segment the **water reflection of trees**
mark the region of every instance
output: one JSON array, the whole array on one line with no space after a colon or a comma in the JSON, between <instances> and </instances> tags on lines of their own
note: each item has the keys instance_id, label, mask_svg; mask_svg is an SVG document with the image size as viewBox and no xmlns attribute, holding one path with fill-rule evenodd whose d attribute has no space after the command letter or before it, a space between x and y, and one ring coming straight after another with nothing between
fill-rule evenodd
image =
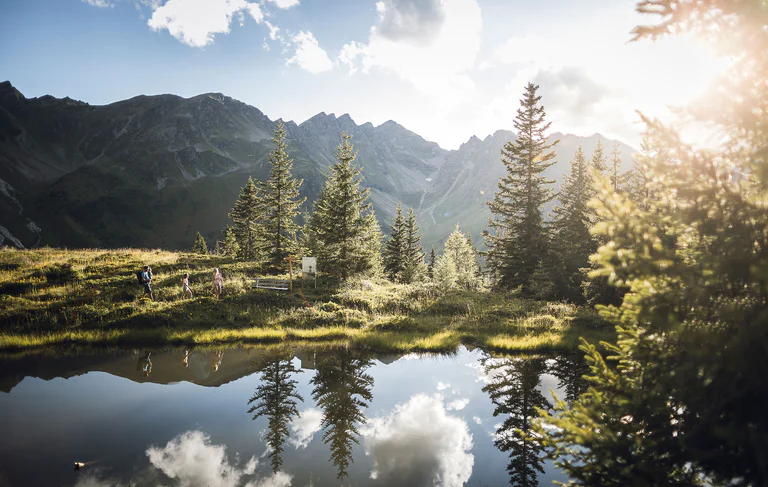
<instances>
[{"instance_id":1,"label":"water reflection of trees","mask_svg":"<svg viewBox=\"0 0 768 487\"><path fill-rule=\"evenodd\" d=\"M508 452L510 459L507 468L510 475L510 484L522 487L538 487L538 474L543 472L543 452L538 445L526 437L530 432L531 420L537 416L536 408L549 409L551 406L541 391L541 375L546 372L546 361L542 358L525 358L505 359L489 358L482 361L486 375L489 380L483 391L488 393L495 407L494 416L507 416L496 431L495 446L504 452Z\"/></svg>"},{"instance_id":2,"label":"water reflection of trees","mask_svg":"<svg viewBox=\"0 0 768 487\"><path fill-rule=\"evenodd\" d=\"M337 478L342 479L348 475L347 468L351 464L353 443L358 444L360 435L357 426L366 420L363 410L372 399L373 378L365 372L372 364L371 360L364 356L347 351L343 351L322 357L317 361L317 372L311 382L314 387L312 392L313 398L323 412L322 426L324 430L323 439L324 443L329 445L332 461L337 469Z\"/></svg>"},{"instance_id":3,"label":"water reflection of trees","mask_svg":"<svg viewBox=\"0 0 768 487\"><path fill-rule=\"evenodd\" d=\"M301 372L292 365L293 354L279 353L264 359L256 367L261 376L261 380L253 395L247 403L253 406L247 412L253 415L254 420L261 416L268 417L268 430L265 437L268 448L273 472L277 474L282 464L282 458L283 446L289 434L288 425L298 415L297 400L303 402L303 398L297 392L297 381L293 379L291 375Z\"/></svg>"},{"instance_id":4,"label":"water reflection of trees","mask_svg":"<svg viewBox=\"0 0 768 487\"><path fill-rule=\"evenodd\" d=\"M560 355L551 361L547 371L553 375L558 379L559 398L565 400L571 408L574 403L586 389L588 384L584 377L584 375L589 373L589 367L581 353L572 353Z\"/></svg>"}]
</instances>

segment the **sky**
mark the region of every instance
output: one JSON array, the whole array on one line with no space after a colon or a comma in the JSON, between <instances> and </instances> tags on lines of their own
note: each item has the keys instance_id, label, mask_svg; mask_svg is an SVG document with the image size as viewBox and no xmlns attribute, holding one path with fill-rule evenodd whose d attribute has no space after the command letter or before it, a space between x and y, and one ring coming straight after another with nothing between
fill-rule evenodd
<instances>
[{"instance_id":1,"label":"sky","mask_svg":"<svg viewBox=\"0 0 768 487\"><path fill-rule=\"evenodd\" d=\"M638 146L643 127L635 110L666 120L671 116L669 107L685 105L704 95L711 80L727 65L701 42L679 36L658 41L630 42L632 27L657 20L635 13L635 0L323 0L0 0L0 80L9 79L27 98L49 94L102 105L142 94L171 93L187 97L209 92L219 92L260 108L270 118L302 122L320 112L351 115L355 122L379 124L392 120L447 149L455 149L474 135L483 138L501 129L511 130L523 88L527 82L537 83L553 130L585 136L597 133Z\"/></svg>"}]
</instances>

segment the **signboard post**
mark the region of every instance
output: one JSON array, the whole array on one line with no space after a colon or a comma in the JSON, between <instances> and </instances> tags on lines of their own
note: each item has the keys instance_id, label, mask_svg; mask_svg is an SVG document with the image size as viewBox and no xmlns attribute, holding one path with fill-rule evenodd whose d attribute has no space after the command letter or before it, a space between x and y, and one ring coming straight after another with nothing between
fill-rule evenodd
<instances>
[{"instance_id":1,"label":"signboard post","mask_svg":"<svg viewBox=\"0 0 768 487\"><path fill-rule=\"evenodd\" d=\"M316 257L302 257L302 271L303 275L312 274L314 278L314 286L316 290L316 270L317 264Z\"/></svg>"}]
</instances>

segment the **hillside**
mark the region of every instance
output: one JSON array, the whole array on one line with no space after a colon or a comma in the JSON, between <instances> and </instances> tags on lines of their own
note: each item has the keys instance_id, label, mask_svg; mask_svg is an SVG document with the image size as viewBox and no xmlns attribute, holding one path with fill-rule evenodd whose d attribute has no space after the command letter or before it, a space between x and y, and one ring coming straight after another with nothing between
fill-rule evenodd
<instances>
[{"instance_id":1,"label":"hillside","mask_svg":"<svg viewBox=\"0 0 768 487\"><path fill-rule=\"evenodd\" d=\"M247 177L264 178L268 171L268 155L275 123L257 109L221 94L209 93L185 99L174 95L140 96L103 106L49 96L27 98L7 81L0 86L0 245L27 247L42 244L73 247L157 247L180 249L189 247L197 230L213 243L229 221L226 216ZM515 138L513 132L499 131L483 140L473 137L457 150L448 151L391 121L375 126L369 123L358 125L348 116L321 113L300 124L287 122L289 155L294 159L294 175L305 180L301 191L311 203L318 194L342 131L351 132L378 217L385 230L398 200L417 209L426 247L440 242L458 222L478 239L489 215L485 202L492 197L503 168L498 155L504 143ZM613 142L597 134L587 138L554 133L551 138L560 140L557 163L550 169L551 178L560 181L578 144L589 156L600 138L608 151ZM620 144L625 167L629 168L633 148Z\"/></svg>"}]
</instances>

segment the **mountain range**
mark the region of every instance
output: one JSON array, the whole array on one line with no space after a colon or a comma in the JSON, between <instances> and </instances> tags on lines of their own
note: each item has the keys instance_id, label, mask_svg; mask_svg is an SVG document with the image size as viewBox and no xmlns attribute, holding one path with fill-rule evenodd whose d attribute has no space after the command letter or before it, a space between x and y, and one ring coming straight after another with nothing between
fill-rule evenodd
<instances>
[{"instance_id":1,"label":"mountain range","mask_svg":"<svg viewBox=\"0 0 768 487\"><path fill-rule=\"evenodd\" d=\"M276 123L256 108L216 92L185 98L173 95L140 96L102 106L49 95L28 99L8 81L0 83L0 245L27 247L42 245L73 247L139 247L179 249L190 248L197 230L211 243L223 237L228 212L249 175L262 180L268 176L271 139ZM390 120L376 127L370 123L356 124L349 115L318 114L300 124L286 120L288 151L294 162L294 175L304 180L302 191L310 206L319 193L342 131L350 132L376 212L385 234L398 200L416 211L426 247L441 243L458 222L477 242L490 214L486 204L493 196L505 168L499 159L502 146L516 135L502 129L482 140L474 136L456 150L446 150ZM614 142L619 144L624 169L629 169L635 149L594 133L590 138L554 132L549 140L559 140L557 161L546 173L559 186L578 145L589 158L600 139L608 155Z\"/></svg>"}]
</instances>

